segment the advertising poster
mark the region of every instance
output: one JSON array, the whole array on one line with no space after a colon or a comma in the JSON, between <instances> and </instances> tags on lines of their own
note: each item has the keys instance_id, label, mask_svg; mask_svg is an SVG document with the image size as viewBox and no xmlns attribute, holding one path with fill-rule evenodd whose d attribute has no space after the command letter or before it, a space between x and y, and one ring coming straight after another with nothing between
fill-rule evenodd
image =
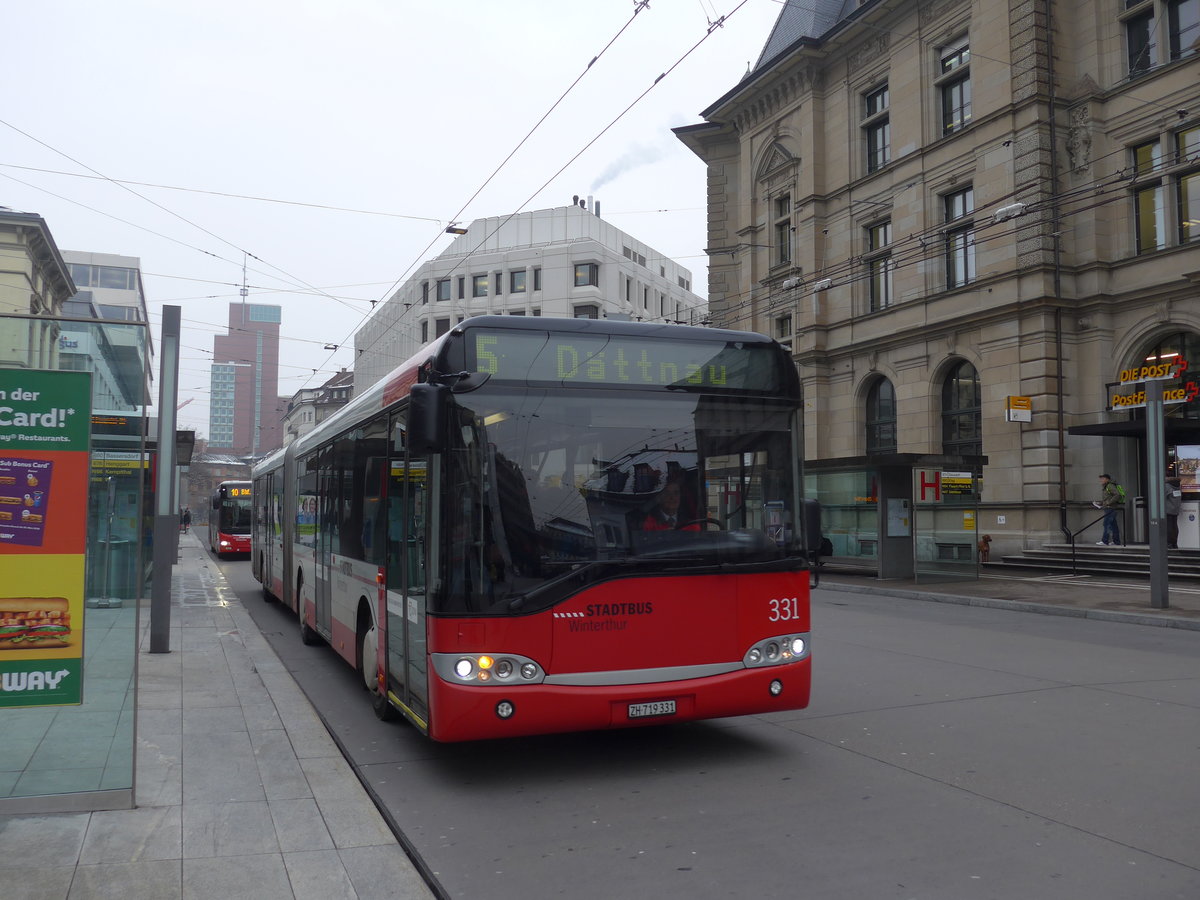
<instances>
[{"instance_id":1,"label":"advertising poster","mask_svg":"<svg viewBox=\"0 0 1200 900\"><path fill-rule=\"evenodd\" d=\"M0 572L0 707L80 704L82 700L83 626L91 385L89 373L0 369Z\"/></svg>"}]
</instances>

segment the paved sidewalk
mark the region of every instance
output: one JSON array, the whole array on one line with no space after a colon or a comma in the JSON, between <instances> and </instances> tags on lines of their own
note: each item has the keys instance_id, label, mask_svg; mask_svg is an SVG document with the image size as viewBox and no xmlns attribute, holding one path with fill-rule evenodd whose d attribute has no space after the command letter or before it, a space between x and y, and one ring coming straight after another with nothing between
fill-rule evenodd
<instances>
[{"instance_id":1,"label":"paved sidewalk","mask_svg":"<svg viewBox=\"0 0 1200 900\"><path fill-rule=\"evenodd\" d=\"M0 896L7 900L213 898L217 900L291 898L429 898L433 896L394 837L311 706L210 559L197 534L181 535L181 559L172 572L171 653L149 654L149 602L141 610L135 809L73 814L0 816Z\"/></svg>"},{"instance_id":2,"label":"paved sidewalk","mask_svg":"<svg viewBox=\"0 0 1200 900\"><path fill-rule=\"evenodd\" d=\"M1152 609L1149 578L1113 578L1100 574L1078 575L1001 575L985 572L977 580L933 583L912 579L880 580L870 575L832 568L822 573L820 588L846 592L895 595L933 601L1000 608L1064 616L1082 617L1134 624L1200 630L1200 584L1193 580L1175 580L1168 585L1168 606L1164 609Z\"/></svg>"}]
</instances>

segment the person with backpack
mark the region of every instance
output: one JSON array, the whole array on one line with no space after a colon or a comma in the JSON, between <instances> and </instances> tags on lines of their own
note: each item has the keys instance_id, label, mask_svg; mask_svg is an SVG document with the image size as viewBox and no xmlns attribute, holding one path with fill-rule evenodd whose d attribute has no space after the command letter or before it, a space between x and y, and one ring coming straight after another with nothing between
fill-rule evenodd
<instances>
[{"instance_id":1,"label":"person with backpack","mask_svg":"<svg viewBox=\"0 0 1200 900\"><path fill-rule=\"evenodd\" d=\"M1099 478L1101 489L1101 499L1092 505L1104 510L1103 525L1103 538L1096 545L1121 545L1117 516L1119 511L1123 510L1126 497L1125 489L1107 474L1101 474Z\"/></svg>"},{"instance_id":2,"label":"person with backpack","mask_svg":"<svg viewBox=\"0 0 1200 900\"><path fill-rule=\"evenodd\" d=\"M1178 549L1178 536L1179 532L1178 517L1181 510L1182 498L1181 479L1177 477L1168 477L1166 481L1164 504L1164 512L1167 523L1167 539L1168 549Z\"/></svg>"}]
</instances>

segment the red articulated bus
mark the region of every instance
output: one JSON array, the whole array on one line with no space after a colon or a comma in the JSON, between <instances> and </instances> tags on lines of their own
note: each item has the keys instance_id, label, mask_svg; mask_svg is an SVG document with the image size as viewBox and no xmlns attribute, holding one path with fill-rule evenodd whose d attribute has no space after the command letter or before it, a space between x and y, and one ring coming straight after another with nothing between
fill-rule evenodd
<instances>
[{"instance_id":1,"label":"red articulated bus","mask_svg":"<svg viewBox=\"0 0 1200 900\"><path fill-rule=\"evenodd\" d=\"M228 481L220 483L214 490L211 499L208 530L210 550L218 556L238 554L249 554L251 550L251 501L252 483L248 481Z\"/></svg>"},{"instance_id":2,"label":"red articulated bus","mask_svg":"<svg viewBox=\"0 0 1200 900\"><path fill-rule=\"evenodd\" d=\"M478 316L462 322L323 423L256 467L253 567L264 588L297 612L304 642L324 640L360 672L382 718L399 712L435 741L456 741L672 722L805 708L810 694L809 575L806 549L817 537L801 495L800 381L788 352L765 336L734 331L601 320Z\"/></svg>"}]
</instances>

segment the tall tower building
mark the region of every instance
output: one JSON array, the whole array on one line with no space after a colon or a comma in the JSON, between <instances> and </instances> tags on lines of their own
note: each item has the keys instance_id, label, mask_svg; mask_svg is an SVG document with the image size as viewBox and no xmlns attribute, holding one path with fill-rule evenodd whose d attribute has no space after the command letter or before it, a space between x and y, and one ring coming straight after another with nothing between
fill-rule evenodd
<instances>
[{"instance_id":1,"label":"tall tower building","mask_svg":"<svg viewBox=\"0 0 1200 900\"><path fill-rule=\"evenodd\" d=\"M209 430L209 449L238 455L260 456L281 445L280 412L278 398L279 331L281 320L281 306L243 303L229 304L228 334L215 336L211 383Z\"/></svg>"}]
</instances>

